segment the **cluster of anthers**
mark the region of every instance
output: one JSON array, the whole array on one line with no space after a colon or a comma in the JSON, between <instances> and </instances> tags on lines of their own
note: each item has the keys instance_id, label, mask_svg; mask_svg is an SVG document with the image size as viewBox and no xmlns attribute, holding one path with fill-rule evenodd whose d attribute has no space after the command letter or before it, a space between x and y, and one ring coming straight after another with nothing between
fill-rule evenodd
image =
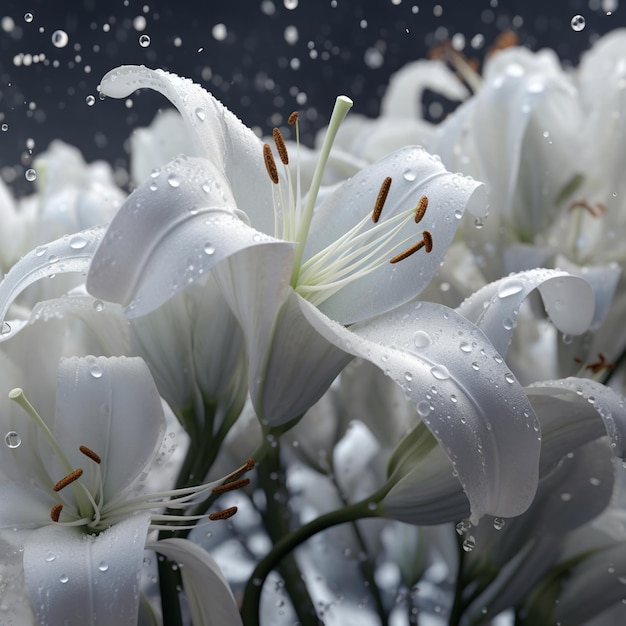
<instances>
[{"instance_id":1,"label":"cluster of anthers","mask_svg":"<svg viewBox=\"0 0 626 626\"><path fill-rule=\"evenodd\" d=\"M263 155L266 169L274 189L275 227L275 236L298 244L291 284L297 292L315 305L319 305L347 284L372 272L387 263L395 264L409 257L423 248L428 254L434 246L431 231L423 230L421 239L399 253L395 252L413 239L414 235L398 240L397 236L410 221L417 224L423 219L429 204L428 196L421 195L415 206L383 220L380 219L392 184L392 178L388 175L382 182L371 213L367 214L339 238L302 263L302 254L323 172L338 125L332 123L337 114L333 110L333 114L305 206L302 202L299 161L297 162L295 189L289 164L290 159L283 133L276 127L273 131L273 139L279 159L284 167L284 176L288 184L284 188L272 150L268 143L263 144ZM299 115L296 111L288 117L288 124L295 126L296 149L299 149Z\"/></svg>"},{"instance_id":2,"label":"cluster of anthers","mask_svg":"<svg viewBox=\"0 0 626 626\"><path fill-rule=\"evenodd\" d=\"M79 449L90 465L90 479L85 481L85 471L81 467L73 468L56 438L25 396L22 389L16 388L9 393L9 397L25 410L34 421L47 440L57 458L68 473L51 486L54 497L60 501L50 508L50 521L65 526L84 527L90 532L99 533L116 523L140 511L151 511L151 529L162 530L180 530L191 529L197 521L202 519L223 520L231 517L238 511L235 506L208 514L194 515L178 515L174 512L193 508L208 498L243 488L250 483L250 479L242 477L254 468L255 462L251 459L230 474L216 481L191 487L168 490L131 496L130 491L132 486L105 502L104 485L101 469L102 460L98 453L85 445L80 445ZM73 498L66 492L70 486ZM41 485L47 491L49 487ZM49 484L54 483L50 477Z\"/></svg>"}]
</instances>

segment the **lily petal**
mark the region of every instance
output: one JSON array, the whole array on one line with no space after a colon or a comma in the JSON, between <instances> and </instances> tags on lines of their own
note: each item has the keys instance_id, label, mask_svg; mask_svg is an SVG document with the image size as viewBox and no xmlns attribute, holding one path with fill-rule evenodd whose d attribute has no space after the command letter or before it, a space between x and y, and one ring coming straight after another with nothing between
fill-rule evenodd
<instances>
[{"instance_id":1,"label":"lily petal","mask_svg":"<svg viewBox=\"0 0 626 626\"><path fill-rule=\"evenodd\" d=\"M57 440L63 441L68 459L76 467L85 468L89 461L79 450L79 445L87 446L101 457L100 471L104 488L104 501L109 505L133 484L147 464L152 460L165 432L165 421L157 388L144 361L139 358L106 358L87 357L63 359L59 366L55 423L53 429ZM60 470L59 477L67 472Z\"/></svg>"},{"instance_id":2,"label":"lily petal","mask_svg":"<svg viewBox=\"0 0 626 626\"><path fill-rule=\"evenodd\" d=\"M94 227L75 234L58 239L46 245L40 246L29 252L16 263L6 275L0 286L0 323L4 320L9 307L22 291L31 284L43 278L66 272L79 272L86 273L93 255L104 233L104 227ZM7 338L4 334L0 334L0 342Z\"/></svg>"},{"instance_id":3,"label":"lily petal","mask_svg":"<svg viewBox=\"0 0 626 626\"><path fill-rule=\"evenodd\" d=\"M50 509L55 503L48 494L33 488L26 489L24 485L3 480L0 484L0 498L5 502L11 502L10 506L0 507L0 529L19 528L25 529L38 528L50 523Z\"/></svg>"},{"instance_id":4,"label":"lily petal","mask_svg":"<svg viewBox=\"0 0 626 626\"><path fill-rule=\"evenodd\" d=\"M370 222L369 228L379 228L384 221L416 207L421 197L425 195L428 199L428 208L418 227L412 218L392 240L398 247L387 261L420 239L422 230L429 230L433 238L432 252L417 255L394 264L388 262L363 277L353 280L323 302L319 308L328 316L344 324L354 323L389 310L415 297L431 280L437 271L454 236L465 211L475 215L484 215L487 205L483 185L474 180L448 172L439 160L420 147L409 146L391 154L360 172L333 192L316 210L307 239L304 257L305 261L339 239L372 211L382 180L391 176L392 182L379 223Z\"/></svg>"},{"instance_id":5,"label":"lily petal","mask_svg":"<svg viewBox=\"0 0 626 626\"><path fill-rule=\"evenodd\" d=\"M164 167L157 177L146 182L133 192L123 207L116 215L95 254L87 279L87 289L93 296L126 305L129 317L137 317L151 312L177 292L201 276L231 254L251 246L280 245L291 248L292 244L277 241L256 231L242 221L228 183L220 172L206 159L181 157Z\"/></svg>"},{"instance_id":6,"label":"lily petal","mask_svg":"<svg viewBox=\"0 0 626 626\"><path fill-rule=\"evenodd\" d=\"M142 514L125 519L97 536L86 535L77 529L51 525L32 532L24 548L24 565L25 577L33 609L40 624L63 624L67 626L119 626L123 624L135 624L137 620L140 592L139 583L144 553L144 545L150 518L149 514Z\"/></svg>"},{"instance_id":7,"label":"lily petal","mask_svg":"<svg viewBox=\"0 0 626 626\"><path fill-rule=\"evenodd\" d=\"M538 435L539 425L523 390L480 329L447 307L431 303L410 303L372 321L355 325L349 330L327 318L305 300L299 300L302 311L313 327L328 340L349 353L372 361L402 387L424 421L449 456L470 501L473 522L485 514L509 517L521 514L531 503L537 484L540 443Z\"/></svg>"},{"instance_id":8,"label":"lily petal","mask_svg":"<svg viewBox=\"0 0 626 626\"><path fill-rule=\"evenodd\" d=\"M263 232L273 232L274 218L271 186L268 182L263 159L261 140L234 115L209 93L192 81L161 70L154 70L141 66L128 65L112 70L103 77L100 86L101 94L116 98L125 98L139 88L149 88L161 93L175 105L186 122L199 155L209 159L231 182L237 205L248 214L254 227Z\"/></svg>"},{"instance_id":9,"label":"lily petal","mask_svg":"<svg viewBox=\"0 0 626 626\"><path fill-rule=\"evenodd\" d=\"M156 551L179 564L184 587L188 600L193 624L208 626L236 626L242 623L236 602L231 589L214 559L201 547L188 540L175 538L171 538L148 544L147 548Z\"/></svg>"},{"instance_id":10,"label":"lily petal","mask_svg":"<svg viewBox=\"0 0 626 626\"><path fill-rule=\"evenodd\" d=\"M564 333L575 335L581 334L589 327L594 313L594 301L592 287L583 279L559 270L537 269L519 273L490 283L464 301L456 310L462 315L473 322L485 333L496 349L502 356L506 356L519 310L521 304L534 289L538 289L542 297L547 312L554 325Z\"/></svg>"}]
</instances>

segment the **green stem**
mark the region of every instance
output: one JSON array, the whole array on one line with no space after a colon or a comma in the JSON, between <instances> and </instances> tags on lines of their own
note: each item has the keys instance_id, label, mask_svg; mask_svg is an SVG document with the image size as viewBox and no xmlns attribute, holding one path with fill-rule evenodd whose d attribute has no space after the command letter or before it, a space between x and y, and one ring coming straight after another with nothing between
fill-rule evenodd
<instances>
[{"instance_id":1,"label":"green stem","mask_svg":"<svg viewBox=\"0 0 626 626\"><path fill-rule=\"evenodd\" d=\"M369 517L379 517L383 514L379 505L378 493L370 498L318 517L290 534L285 536L275 544L272 550L256 567L246 586L241 613L245 626L259 626L259 606L262 588L268 575L284 557L309 538L322 531L337 525Z\"/></svg>"},{"instance_id":2,"label":"green stem","mask_svg":"<svg viewBox=\"0 0 626 626\"><path fill-rule=\"evenodd\" d=\"M181 583L180 572L172 569L173 562L165 558L157 557L158 561L159 584L161 599L161 605L163 617L163 623L169 626L183 626L178 589Z\"/></svg>"},{"instance_id":3,"label":"green stem","mask_svg":"<svg viewBox=\"0 0 626 626\"><path fill-rule=\"evenodd\" d=\"M462 536L457 538L459 559L453 604L451 612L448 626L459 626L464 610L463 598L464 584L463 570L465 558L465 552L462 546L463 538Z\"/></svg>"}]
</instances>

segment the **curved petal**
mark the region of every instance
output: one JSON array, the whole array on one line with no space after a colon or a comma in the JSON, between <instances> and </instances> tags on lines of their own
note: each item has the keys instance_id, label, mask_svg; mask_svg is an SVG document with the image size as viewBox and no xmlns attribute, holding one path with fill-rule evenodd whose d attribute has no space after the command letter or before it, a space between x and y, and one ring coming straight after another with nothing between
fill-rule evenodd
<instances>
[{"instance_id":1,"label":"curved petal","mask_svg":"<svg viewBox=\"0 0 626 626\"><path fill-rule=\"evenodd\" d=\"M274 222L272 191L268 181L263 158L261 140L234 115L208 92L190 80L161 70L154 70L141 66L122 66L107 73L101 81L100 90L104 95L117 98L125 98L136 90L142 88L150 88L164 95L177 107L187 124L199 154L210 160L231 181L233 192L238 206L247 213L253 226L263 232L273 232Z\"/></svg>"},{"instance_id":2,"label":"curved petal","mask_svg":"<svg viewBox=\"0 0 626 626\"><path fill-rule=\"evenodd\" d=\"M536 269L508 276L487 285L468 298L457 308L457 312L476 324L487 336L501 356L506 356L519 310L522 303L533 289L538 289L542 297L547 312L554 325L564 333L575 335L583 333L590 325L594 312L593 288L583 279L559 270Z\"/></svg>"},{"instance_id":3,"label":"curved petal","mask_svg":"<svg viewBox=\"0 0 626 626\"><path fill-rule=\"evenodd\" d=\"M69 461L76 467L84 468L89 460L79 452L79 445L87 446L102 458L100 468L104 491L104 502L110 503L113 499L119 497L135 482L144 468L154 457L164 435L165 423L159 395L148 368L141 358L107 357L64 358L59 366L55 422L52 429L58 441L62 442ZM67 472L61 471L58 475L63 476Z\"/></svg>"},{"instance_id":4,"label":"curved petal","mask_svg":"<svg viewBox=\"0 0 626 626\"><path fill-rule=\"evenodd\" d=\"M512 517L523 512L531 502L537 486L540 444L539 425L522 388L482 332L469 321L443 306L430 303L410 303L371 322L356 325L349 330L325 317L307 302L301 301L302 310L312 326L329 341L351 354L370 360L398 383L416 407L418 413L447 453L471 504L472 521L476 521L484 514Z\"/></svg>"},{"instance_id":5,"label":"curved petal","mask_svg":"<svg viewBox=\"0 0 626 626\"><path fill-rule=\"evenodd\" d=\"M208 160L181 157L169 164L156 176L139 187L118 211L94 256L87 279L87 289L94 296L125 305L129 316L136 317L151 312L184 287L203 275L221 261L236 252L251 246L262 246L269 242L276 246L278 241L259 233L239 219L235 200L231 194L229 184ZM283 243L290 248L293 244Z\"/></svg>"},{"instance_id":6,"label":"curved petal","mask_svg":"<svg viewBox=\"0 0 626 626\"><path fill-rule=\"evenodd\" d=\"M465 211L474 214L484 214L487 206L483 186L474 180L447 172L439 159L419 147L409 146L391 154L360 172L333 192L316 210L307 239L304 256L305 261L336 241L372 212L383 180L391 176L392 182L379 223L369 220L363 231L384 230L386 222L402 213L415 209L422 195L428 197L428 208L418 226L412 216L379 254L387 255L381 266L363 277L353 280L325 300L319 307L326 315L344 324L357 322L392 309L415 297L431 280L437 271L456 232ZM416 254L398 263L388 263L390 259L421 239L423 229L431 232L433 240L432 252Z\"/></svg>"},{"instance_id":7,"label":"curved petal","mask_svg":"<svg viewBox=\"0 0 626 626\"><path fill-rule=\"evenodd\" d=\"M89 267L91 259L104 233L104 227L93 227L70 236L65 236L48 244L40 246L25 255L9 271L0 285L0 323L3 321L10 306L22 291L31 284L43 278L66 272L80 272L85 273ZM0 342L7 338L5 334L0 334Z\"/></svg>"},{"instance_id":8,"label":"curved petal","mask_svg":"<svg viewBox=\"0 0 626 626\"><path fill-rule=\"evenodd\" d=\"M543 438L541 461L541 468L547 467L571 451L590 441L608 434L611 440L611 449L615 455L621 458L626 458L626 406L623 398L614 391L598 382L588 379L570 377L562 380L537 382L526 388L527 395L540 420Z\"/></svg>"},{"instance_id":9,"label":"curved petal","mask_svg":"<svg viewBox=\"0 0 626 626\"><path fill-rule=\"evenodd\" d=\"M237 604L229 585L214 559L201 547L188 540L175 538L171 538L148 544L146 548L154 550L179 564L185 590L188 600L193 624L208 626L236 626L242 623Z\"/></svg>"},{"instance_id":10,"label":"curved petal","mask_svg":"<svg viewBox=\"0 0 626 626\"><path fill-rule=\"evenodd\" d=\"M63 624L67 626L117 626L136 623L139 607L140 589L139 585L144 553L144 545L148 530L150 514L140 514L122 521L97 536L84 534L78 529L52 525L33 532L24 546L24 573L33 609L40 624Z\"/></svg>"},{"instance_id":11,"label":"curved petal","mask_svg":"<svg viewBox=\"0 0 626 626\"><path fill-rule=\"evenodd\" d=\"M50 523L50 509L55 503L48 493L30 485L26 488L24 484L1 481L0 486L0 499L4 502L11 502L11 506L0 507L0 529L17 528L25 529L32 528L39 528Z\"/></svg>"}]
</instances>

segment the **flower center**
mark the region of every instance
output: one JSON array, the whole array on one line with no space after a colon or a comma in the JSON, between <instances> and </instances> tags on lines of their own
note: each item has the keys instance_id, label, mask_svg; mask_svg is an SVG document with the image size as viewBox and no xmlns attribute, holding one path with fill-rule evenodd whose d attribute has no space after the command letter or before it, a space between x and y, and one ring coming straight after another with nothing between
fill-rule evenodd
<instances>
[{"instance_id":1,"label":"flower center","mask_svg":"<svg viewBox=\"0 0 626 626\"><path fill-rule=\"evenodd\" d=\"M237 507L231 507L208 514L192 515L177 515L172 511L183 511L194 507L211 495L218 496L247 486L251 480L242 477L255 467L252 459L230 474L220 480L187 488L168 490L130 497L128 492L120 493L105 503L104 485L100 468L102 460L98 453L83 444L78 447L89 463L92 474L87 482L84 469L72 466L58 441L19 387L9 392L9 398L18 404L35 423L46 439L67 474L55 481L48 473L46 485L39 485L60 501L51 507L50 518L52 522L66 526L83 527L90 532L99 533L115 523L140 511L151 511L151 529L166 530L191 529L199 519L223 520L232 517L237 511ZM11 431L6 438L7 447L15 449L19 447L21 440L15 431Z\"/></svg>"},{"instance_id":2,"label":"flower center","mask_svg":"<svg viewBox=\"0 0 626 626\"><path fill-rule=\"evenodd\" d=\"M363 277L388 263L395 264L407 258L423 248L428 253L432 250L433 242L432 234L426 230L422 231L420 240L413 236L398 239L398 235L411 220L418 224L425 215L428 205L428 198L423 195L417 201L415 207L381 221L383 209L393 181L389 175L383 179L371 213L367 214L343 235L307 260L303 262L304 249L323 175L330 151L340 125L352 104L344 95L337 99L313 177L312 183L304 205L302 201L300 167L298 158L295 173L295 183L289 166L290 160L284 136L278 127L273 130L273 141L283 169L281 176L270 145L266 143L262 149L267 172L273 186L275 225L274 233L277 238L296 242L297 246L291 280L292 287L303 297L318 306L350 282ZM299 151L299 122L297 112L289 116L288 123L295 126L296 148ZM411 241L411 245L402 250Z\"/></svg>"}]
</instances>

